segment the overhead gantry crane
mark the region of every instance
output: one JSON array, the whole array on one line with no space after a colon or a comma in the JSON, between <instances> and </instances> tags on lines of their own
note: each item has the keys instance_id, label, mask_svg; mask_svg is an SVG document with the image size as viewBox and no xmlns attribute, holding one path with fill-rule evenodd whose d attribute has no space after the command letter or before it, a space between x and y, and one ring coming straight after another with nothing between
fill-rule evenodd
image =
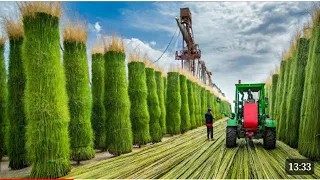
<instances>
[{"instance_id":1,"label":"overhead gantry crane","mask_svg":"<svg viewBox=\"0 0 320 180\"><path fill-rule=\"evenodd\" d=\"M176 51L175 59L177 60L181 60L181 64L182 68L187 69L195 76L199 77L204 83L209 85L211 86L213 85L211 77L212 73L208 71L206 67L205 62L200 60L201 58L201 50L199 49L199 45L195 43L194 38L192 26L192 15L189 9L190 8L180 8L180 19L176 16L176 21L182 35L182 47L183 49L179 51Z\"/></svg>"}]
</instances>

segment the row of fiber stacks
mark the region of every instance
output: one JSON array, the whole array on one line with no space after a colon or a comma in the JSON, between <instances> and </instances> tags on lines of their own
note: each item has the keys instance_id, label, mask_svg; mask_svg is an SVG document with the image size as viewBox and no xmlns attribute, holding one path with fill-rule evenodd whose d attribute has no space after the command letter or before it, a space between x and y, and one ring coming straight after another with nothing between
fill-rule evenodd
<instances>
[{"instance_id":1,"label":"row of fiber stacks","mask_svg":"<svg viewBox=\"0 0 320 180\"><path fill-rule=\"evenodd\" d=\"M318 8L313 11L312 21L312 25L305 25L302 31L297 31L295 39L291 43L291 45L288 51L284 53L279 69L268 78L266 86L269 98L269 113L271 118L277 120L277 138L294 148L297 148L301 154L312 160L316 160L320 159L320 119L320 96L317 92L320 87L320 74L319 69L320 63L319 58L320 58L318 50L320 43L319 39L320 35L319 24L320 26L320 9Z\"/></svg>"},{"instance_id":2,"label":"row of fiber stacks","mask_svg":"<svg viewBox=\"0 0 320 180\"><path fill-rule=\"evenodd\" d=\"M7 19L5 23L10 49L8 78L6 71L4 53L6 38L1 38L0 43L0 114L0 158L6 155L9 157L9 168L14 169L20 169L32 165L31 178L53 178L65 176L71 169L70 161L79 162L94 158L96 149L118 155L131 152L133 145L142 145L160 142L163 136L167 134L179 134L200 126L204 124L204 114L209 106L212 110L216 119L222 118L223 114L230 115L231 111L230 104L216 93L212 88L206 88L194 77L172 67L166 78L161 68L155 66L146 58L141 58L137 55L130 55L128 66L128 80L126 74L126 57L123 41L114 36L108 45L92 48L92 86L90 83L86 43L88 34L86 27L79 23L70 23L64 26L62 33L63 45L63 52L61 57L59 24L61 15L61 3L55 2L20 2L19 7L22 15L21 22ZM223 101L217 103L217 96Z\"/></svg>"}]
</instances>

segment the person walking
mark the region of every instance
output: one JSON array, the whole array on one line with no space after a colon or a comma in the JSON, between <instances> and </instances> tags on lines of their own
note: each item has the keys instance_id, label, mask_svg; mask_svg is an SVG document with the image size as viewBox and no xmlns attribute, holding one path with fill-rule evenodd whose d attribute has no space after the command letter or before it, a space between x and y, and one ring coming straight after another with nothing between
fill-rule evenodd
<instances>
[{"instance_id":1,"label":"person walking","mask_svg":"<svg viewBox=\"0 0 320 180\"><path fill-rule=\"evenodd\" d=\"M205 115L207 130L207 135L208 141L212 140L211 141L215 140L213 138L213 121L214 119L211 113L211 108L208 108L208 110L206 114Z\"/></svg>"}]
</instances>

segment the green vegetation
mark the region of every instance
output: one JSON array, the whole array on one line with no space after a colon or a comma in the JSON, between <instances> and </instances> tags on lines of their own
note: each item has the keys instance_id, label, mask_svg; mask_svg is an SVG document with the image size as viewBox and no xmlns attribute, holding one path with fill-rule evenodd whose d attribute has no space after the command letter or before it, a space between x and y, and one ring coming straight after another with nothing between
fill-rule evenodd
<instances>
[{"instance_id":1,"label":"green vegetation","mask_svg":"<svg viewBox=\"0 0 320 180\"><path fill-rule=\"evenodd\" d=\"M280 102L280 107L279 105L280 110L279 119L279 124L278 124L281 129L279 132L279 139L284 141L285 143L286 141L286 132L288 131L286 128L287 110L287 104L288 88L290 80L290 76L291 64L293 57L289 57L287 61L285 69L288 71L285 71L283 82L284 82L284 84L282 90Z\"/></svg>"},{"instance_id":2,"label":"green vegetation","mask_svg":"<svg viewBox=\"0 0 320 180\"><path fill-rule=\"evenodd\" d=\"M162 72L160 71L155 71L155 75L157 87L157 93L159 100L159 104L161 112L160 119L160 125L161 127L162 135L165 135L166 133L166 116L165 99L165 88L164 79L166 79L162 76Z\"/></svg>"},{"instance_id":3,"label":"green vegetation","mask_svg":"<svg viewBox=\"0 0 320 180\"><path fill-rule=\"evenodd\" d=\"M276 97L274 109L275 109L274 119L276 120L277 124L277 138L279 138L279 135L281 127L280 117L281 109L280 110L281 104L281 99L283 92L282 90L284 89L284 80L286 68L286 65L287 61L283 60L281 62L280 68L280 72L278 81L277 86Z\"/></svg>"},{"instance_id":4,"label":"green vegetation","mask_svg":"<svg viewBox=\"0 0 320 180\"><path fill-rule=\"evenodd\" d=\"M12 169L21 169L28 166L26 147L26 139L25 135L26 131L26 120L23 102L26 79L25 76L22 61L22 51L23 37L22 24L8 21L7 24L7 28L10 46L9 63L8 86L8 107L7 111L9 120L10 120L9 125L10 124L7 138L8 146L9 167Z\"/></svg>"},{"instance_id":5,"label":"green vegetation","mask_svg":"<svg viewBox=\"0 0 320 180\"><path fill-rule=\"evenodd\" d=\"M205 112L207 112L208 108L212 108L212 103L213 105L212 100L212 96L213 96L210 91L211 90L206 90L207 92L207 108ZM212 113L213 117L214 117L214 116Z\"/></svg>"},{"instance_id":6,"label":"green vegetation","mask_svg":"<svg viewBox=\"0 0 320 180\"><path fill-rule=\"evenodd\" d=\"M6 77L5 60L4 55L5 43L5 39L0 39L0 136L0 161L4 155L7 154L7 149L6 147L7 143L5 142L8 131L8 126L9 124L7 116L7 94L8 94L7 90Z\"/></svg>"},{"instance_id":7,"label":"green vegetation","mask_svg":"<svg viewBox=\"0 0 320 180\"><path fill-rule=\"evenodd\" d=\"M180 112L181 120L181 132L183 133L187 131L191 128L190 117L189 107L188 98L188 92L186 76L182 74L181 73L179 78L180 80L180 86L181 104L181 108Z\"/></svg>"},{"instance_id":8,"label":"green vegetation","mask_svg":"<svg viewBox=\"0 0 320 180\"><path fill-rule=\"evenodd\" d=\"M168 72L167 75L167 95L166 110L167 114L166 115L166 119L167 133L172 135L181 133L180 132L181 123L181 119L180 112L181 106L180 85L179 74L178 72Z\"/></svg>"},{"instance_id":9,"label":"green vegetation","mask_svg":"<svg viewBox=\"0 0 320 180\"><path fill-rule=\"evenodd\" d=\"M195 102L194 100L195 104L195 115L196 123L196 127L199 127L201 124L201 120L200 115L201 107L200 107L201 105L200 98L201 100L199 88L198 84L194 82L193 85L194 83L194 96Z\"/></svg>"},{"instance_id":10,"label":"green vegetation","mask_svg":"<svg viewBox=\"0 0 320 180\"><path fill-rule=\"evenodd\" d=\"M104 93L104 56L103 51L99 51L101 52L93 52L92 55L92 105L91 122L93 130L94 136L94 147L103 151L106 150L106 128L105 109L103 101Z\"/></svg>"},{"instance_id":11,"label":"green vegetation","mask_svg":"<svg viewBox=\"0 0 320 180\"><path fill-rule=\"evenodd\" d=\"M273 74L272 77L272 82L271 93L272 95L270 100L269 98L270 106L270 118L273 119L275 118L275 114L276 108L275 110L276 96L278 82L279 74Z\"/></svg>"},{"instance_id":12,"label":"green vegetation","mask_svg":"<svg viewBox=\"0 0 320 180\"><path fill-rule=\"evenodd\" d=\"M149 124L150 118L148 109L147 98L148 92L146 79L145 64L139 61L139 57L132 56L128 64L129 76L129 95L131 104L130 117L132 126L133 136L133 144L141 146L147 144L151 140L149 128Z\"/></svg>"},{"instance_id":13,"label":"green vegetation","mask_svg":"<svg viewBox=\"0 0 320 180\"><path fill-rule=\"evenodd\" d=\"M66 76L66 84L69 101L70 120L69 124L70 150L71 150L70 157L71 159L80 163L80 161L87 160L93 158L95 154L95 152L93 148L94 144L93 139L93 132L91 124L91 115L92 101L90 92L89 81L89 71L86 53L86 38L80 37L82 33L87 34L86 30L81 29L80 25L76 25L72 26L70 25L64 29L64 52L63 50L64 65ZM77 34L74 32L76 27L78 30ZM80 28L82 31L78 32Z\"/></svg>"},{"instance_id":14,"label":"green vegetation","mask_svg":"<svg viewBox=\"0 0 320 180\"><path fill-rule=\"evenodd\" d=\"M59 23L60 8L59 3L53 2L50 6L42 2L27 2L20 7L23 17L24 38L22 51L23 63L25 68L26 80L25 97L24 102L27 122L27 152L32 164L31 178L56 178L66 175L71 169L69 158L69 147L68 129L69 119L68 100L66 88L65 74L60 57L60 46Z\"/></svg>"},{"instance_id":15,"label":"green vegetation","mask_svg":"<svg viewBox=\"0 0 320 180\"><path fill-rule=\"evenodd\" d=\"M130 118L130 103L128 91L128 85L126 75L125 55L122 41L118 40L114 37L111 44L108 48L108 51L106 52L104 57L105 61L105 91L104 100L106 111L106 122L107 132L106 137L108 151L112 154L119 155L130 152L132 151L132 147L133 141Z\"/></svg>"},{"instance_id":16,"label":"green vegetation","mask_svg":"<svg viewBox=\"0 0 320 180\"><path fill-rule=\"evenodd\" d=\"M207 93L205 88L203 87L201 87L201 114L200 112L201 116L200 114L201 118L201 125L204 125L205 123L204 115L206 112L208 108L207 105Z\"/></svg>"},{"instance_id":17,"label":"green vegetation","mask_svg":"<svg viewBox=\"0 0 320 180\"><path fill-rule=\"evenodd\" d=\"M190 117L190 123L191 129L195 128L197 127L195 113L195 105L194 90L193 91L194 87L194 86L193 82L189 79L187 79L188 96L189 111Z\"/></svg>"},{"instance_id":18,"label":"green vegetation","mask_svg":"<svg viewBox=\"0 0 320 180\"><path fill-rule=\"evenodd\" d=\"M297 54L292 63L291 70L292 71L291 75L292 80L289 86L290 86L288 97L287 111L286 128L288 130L286 135L287 140L287 144L293 147L297 147L298 145L299 134L300 114L300 106L301 108L303 90L305 78L305 68L307 64L308 56L309 40L304 38L300 38L297 43Z\"/></svg>"},{"instance_id":19,"label":"green vegetation","mask_svg":"<svg viewBox=\"0 0 320 180\"><path fill-rule=\"evenodd\" d=\"M320 31L318 27L320 23L320 14L318 8L314 17L314 21L310 45L308 63L307 62L305 81L303 99L301 113L298 148L300 153L305 156L313 160L320 158L320 143L319 139L320 129L320 124L319 120L320 116L320 100L318 91L320 87L320 73L319 68L320 64L319 57L319 43Z\"/></svg>"},{"instance_id":20,"label":"green vegetation","mask_svg":"<svg viewBox=\"0 0 320 180\"><path fill-rule=\"evenodd\" d=\"M160 142L162 138L162 133L160 123L161 110L159 105L159 101L157 93L157 88L154 69L150 67L145 68L146 74L146 79L148 91L147 101L149 113L150 115L149 127L150 131L151 140L153 143Z\"/></svg>"}]
</instances>

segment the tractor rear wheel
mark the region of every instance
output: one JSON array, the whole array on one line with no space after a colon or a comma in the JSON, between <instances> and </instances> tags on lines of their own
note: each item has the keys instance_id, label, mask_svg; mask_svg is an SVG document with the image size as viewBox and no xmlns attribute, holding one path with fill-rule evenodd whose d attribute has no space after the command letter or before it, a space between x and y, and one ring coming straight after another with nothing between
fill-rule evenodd
<instances>
[{"instance_id":1,"label":"tractor rear wheel","mask_svg":"<svg viewBox=\"0 0 320 180\"><path fill-rule=\"evenodd\" d=\"M276 143L276 132L275 128L268 128L266 127L265 129L263 141L264 147L266 149L275 149Z\"/></svg>"},{"instance_id":2,"label":"tractor rear wheel","mask_svg":"<svg viewBox=\"0 0 320 180\"><path fill-rule=\"evenodd\" d=\"M237 130L237 127L227 127L226 132L226 146L229 148L236 147Z\"/></svg>"}]
</instances>

